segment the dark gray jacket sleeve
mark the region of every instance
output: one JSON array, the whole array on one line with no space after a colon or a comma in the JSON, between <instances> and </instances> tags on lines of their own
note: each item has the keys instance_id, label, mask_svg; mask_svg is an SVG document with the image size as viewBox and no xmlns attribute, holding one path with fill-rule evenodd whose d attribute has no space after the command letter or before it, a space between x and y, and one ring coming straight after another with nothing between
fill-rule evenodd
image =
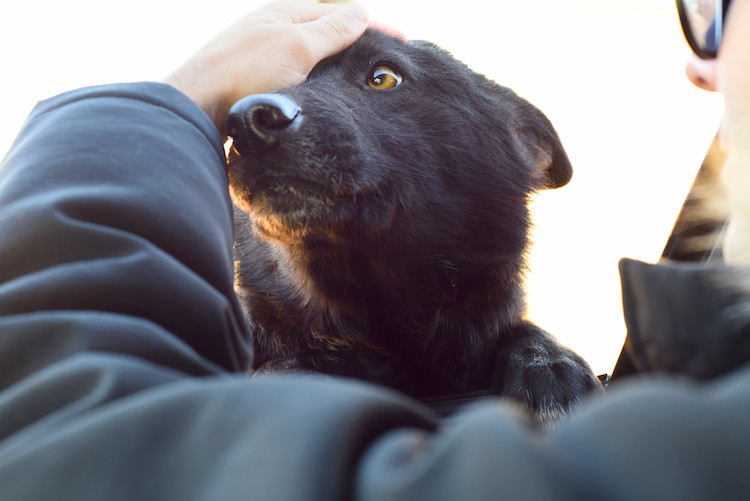
<instances>
[{"instance_id":1,"label":"dark gray jacket sleeve","mask_svg":"<svg viewBox=\"0 0 750 501\"><path fill-rule=\"evenodd\" d=\"M750 462L750 373L739 370L721 381L700 385L656 379L630 385L586 405L571 421L553 432L540 432L502 402L490 400L443 422L417 403L385 389L338 379L287 377L250 378L244 374L251 356L245 327L232 288L231 218L221 140L209 120L185 96L162 84L132 84L79 90L44 102L33 112L0 169L0 500L178 500L495 499L744 499L750 491L746 467Z\"/></svg>"},{"instance_id":2,"label":"dark gray jacket sleeve","mask_svg":"<svg viewBox=\"0 0 750 501\"><path fill-rule=\"evenodd\" d=\"M14 350L2 349L2 355L13 352L12 373L4 372L4 378L18 379L74 351L127 352L133 357L189 374L203 374L246 369L250 351L247 336L232 289L231 211L220 139L211 122L189 100L166 85L144 84L83 89L38 104L3 162L0 177L0 311L3 324L3 349L12 337L18 345ZM25 329L28 322L43 322L56 327ZM27 334L9 335L8 331L35 331L33 340Z\"/></svg>"}]
</instances>

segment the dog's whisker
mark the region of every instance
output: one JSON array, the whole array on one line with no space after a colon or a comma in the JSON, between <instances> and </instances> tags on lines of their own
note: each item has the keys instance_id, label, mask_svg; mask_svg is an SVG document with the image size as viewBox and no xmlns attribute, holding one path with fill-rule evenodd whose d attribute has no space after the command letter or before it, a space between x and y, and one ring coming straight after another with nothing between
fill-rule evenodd
<instances>
[{"instance_id":1,"label":"dog's whisker","mask_svg":"<svg viewBox=\"0 0 750 501\"><path fill-rule=\"evenodd\" d=\"M355 207L357 204L357 195L358 191L357 184L353 176L354 175L349 174L351 185L352 201Z\"/></svg>"}]
</instances>

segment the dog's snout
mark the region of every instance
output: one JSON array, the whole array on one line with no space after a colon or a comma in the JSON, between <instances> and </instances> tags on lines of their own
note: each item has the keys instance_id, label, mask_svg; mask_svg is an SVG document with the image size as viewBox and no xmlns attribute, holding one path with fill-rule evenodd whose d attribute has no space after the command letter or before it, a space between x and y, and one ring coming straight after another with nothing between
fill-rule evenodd
<instances>
[{"instance_id":1,"label":"dog's snout","mask_svg":"<svg viewBox=\"0 0 750 501\"><path fill-rule=\"evenodd\" d=\"M227 120L227 132L233 139L234 146L242 155L262 153L272 147L278 142L280 133L289 129L301 119L300 113L301 109L293 100L285 96L277 94L259 94L246 97L237 102L230 110Z\"/></svg>"}]
</instances>

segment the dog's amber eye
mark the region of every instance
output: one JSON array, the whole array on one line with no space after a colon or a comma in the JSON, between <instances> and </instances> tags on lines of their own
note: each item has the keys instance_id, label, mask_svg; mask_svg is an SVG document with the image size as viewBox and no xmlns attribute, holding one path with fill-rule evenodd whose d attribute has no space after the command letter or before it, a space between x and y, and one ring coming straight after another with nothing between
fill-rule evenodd
<instances>
[{"instance_id":1,"label":"dog's amber eye","mask_svg":"<svg viewBox=\"0 0 750 501\"><path fill-rule=\"evenodd\" d=\"M403 78L394 70L386 66L379 66L374 68L368 77L367 83L371 87L377 90L385 90L393 88L400 84Z\"/></svg>"}]
</instances>

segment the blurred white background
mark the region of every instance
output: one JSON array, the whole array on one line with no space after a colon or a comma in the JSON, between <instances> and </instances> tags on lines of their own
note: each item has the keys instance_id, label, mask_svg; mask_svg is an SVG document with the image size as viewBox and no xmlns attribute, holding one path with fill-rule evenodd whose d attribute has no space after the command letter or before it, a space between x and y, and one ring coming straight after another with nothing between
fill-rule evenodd
<instances>
[{"instance_id":1,"label":"blurred white background","mask_svg":"<svg viewBox=\"0 0 750 501\"><path fill-rule=\"evenodd\" d=\"M672 0L506 0L462 2L427 0L364 0L372 16L404 31L411 38L425 38L445 47L476 70L512 88L542 109L557 127L575 168L574 179L567 187L538 195L533 206L537 226L528 284L530 317L587 358L598 374L611 371L624 339L617 260L626 256L653 262L658 258L693 177L718 126L721 112L721 98L693 89L683 76L687 54ZM0 17L0 65L3 75L0 96L0 154L6 152L34 102L72 88L111 82L160 79L231 21L266 2L255 0L213 0L209 2L180 2L173 0L133 0L120 4L90 0L69 0L65 2L14 2L3 7Z\"/></svg>"}]
</instances>

